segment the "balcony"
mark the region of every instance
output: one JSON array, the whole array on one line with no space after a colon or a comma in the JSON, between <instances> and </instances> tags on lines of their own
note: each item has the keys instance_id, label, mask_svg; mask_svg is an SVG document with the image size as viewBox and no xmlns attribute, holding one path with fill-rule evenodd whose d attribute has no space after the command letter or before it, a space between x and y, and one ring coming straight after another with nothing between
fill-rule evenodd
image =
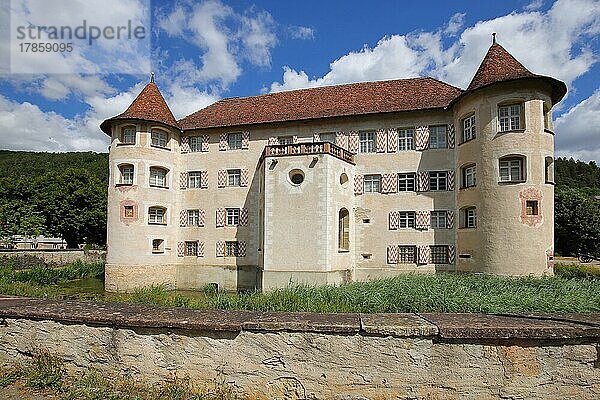
<instances>
[{"instance_id":1,"label":"balcony","mask_svg":"<svg viewBox=\"0 0 600 400\"><path fill-rule=\"evenodd\" d=\"M300 155L309 155L328 154L354 165L354 154L351 152L335 145L335 144L328 142L315 142L311 143L301 143L281 145L266 145L263 154L261 158Z\"/></svg>"}]
</instances>

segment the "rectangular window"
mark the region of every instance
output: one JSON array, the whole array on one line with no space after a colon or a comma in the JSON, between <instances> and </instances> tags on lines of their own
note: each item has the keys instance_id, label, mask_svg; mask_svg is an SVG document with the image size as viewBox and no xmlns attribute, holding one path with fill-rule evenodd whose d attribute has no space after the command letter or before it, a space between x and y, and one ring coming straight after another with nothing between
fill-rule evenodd
<instances>
[{"instance_id":1,"label":"rectangular window","mask_svg":"<svg viewBox=\"0 0 600 400\"><path fill-rule=\"evenodd\" d=\"M201 152L202 142L202 138L199 136L191 136L189 137L189 141L190 151L193 152Z\"/></svg>"},{"instance_id":2,"label":"rectangular window","mask_svg":"<svg viewBox=\"0 0 600 400\"><path fill-rule=\"evenodd\" d=\"M239 242L235 241L226 241L225 244L225 256L228 257L235 257L239 256Z\"/></svg>"},{"instance_id":3,"label":"rectangular window","mask_svg":"<svg viewBox=\"0 0 600 400\"><path fill-rule=\"evenodd\" d=\"M523 181L523 167L522 169L523 160L520 158L513 159L500 160L499 163L500 181L507 182L516 182Z\"/></svg>"},{"instance_id":4,"label":"rectangular window","mask_svg":"<svg viewBox=\"0 0 600 400\"><path fill-rule=\"evenodd\" d=\"M228 147L231 150L237 149L241 149L242 145L242 134L240 133L231 133L227 135Z\"/></svg>"},{"instance_id":5,"label":"rectangular window","mask_svg":"<svg viewBox=\"0 0 600 400\"><path fill-rule=\"evenodd\" d=\"M152 252L155 253L162 253L164 252L164 248L163 246L164 240L162 239L153 239L152 244Z\"/></svg>"},{"instance_id":6,"label":"rectangular window","mask_svg":"<svg viewBox=\"0 0 600 400\"><path fill-rule=\"evenodd\" d=\"M415 212L413 211L400 211L399 214L399 227L402 228L414 228L415 226Z\"/></svg>"},{"instance_id":7,"label":"rectangular window","mask_svg":"<svg viewBox=\"0 0 600 400\"><path fill-rule=\"evenodd\" d=\"M150 168L150 178L149 182L150 186L158 187L162 187L163 188L167 187L166 182L166 172L164 169L160 168Z\"/></svg>"},{"instance_id":8,"label":"rectangular window","mask_svg":"<svg viewBox=\"0 0 600 400\"><path fill-rule=\"evenodd\" d=\"M241 186L241 170L239 169L235 169L231 170L228 170L227 173L228 177L228 181L227 185L230 186Z\"/></svg>"},{"instance_id":9,"label":"rectangular window","mask_svg":"<svg viewBox=\"0 0 600 400\"><path fill-rule=\"evenodd\" d=\"M129 206L125 205L127 206L124 206L124 217L127 218L133 218L134 216L134 207L130 205Z\"/></svg>"},{"instance_id":10,"label":"rectangular window","mask_svg":"<svg viewBox=\"0 0 600 400\"><path fill-rule=\"evenodd\" d=\"M132 185L134 180L134 169L133 165L125 165L120 167L121 176L120 183L126 185Z\"/></svg>"},{"instance_id":11,"label":"rectangular window","mask_svg":"<svg viewBox=\"0 0 600 400\"><path fill-rule=\"evenodd\" d=\"M434 264L446 264L449 262L448 259L448 246L442 245L433 245L435 246L430 246L431 252L431 262Z\"/></svg>"},{"instance_id":12,"label":"rectangular window","mask_svg":"<svg viewBox=\"0 0 600 400\"><path fill-rule=\"evenodd\" d=\"M188 174L188 187L191 188L201 188L201 179L202 173L199 171L190 171Z\"/></svg>"},{"instance_id":13,"label":"rectangular window","mask_svg":"<svg viewBox=\"0 0 600 400\"><path fill-rule=\"evenodd\" d=\"M431 228L434 229L446 229L447 225L446 214L448 213L444 210L445 211L431 211Z\"/></svg>"},{"instance_id":14,"label":"rectangular window","mask_svg":"<svg viewBox=\"0 0 600 400\"><path fill-rule=\"evenodd\" d=\"M195 209L193 210L187 210L188 220L188 226L199 226L200 224L200 214L199 210Z\"/></svg>"},{"instance_id":15,"label":"rectangular window","mask_svg":"<svg viewBox=\"0 0 600 400\"><path fill-rule=\"evenodd\" d=\"M226 211L227 225L230 226L236 226L239 224L240 210L239 208L227 208Z\"/></svg>"},{"instance_id":16,"label":"rectangular window","mask_svg":"<svg viewBox=\"0 0 600 400\"><path fill-rule=\"evenodd\" d=\"M321 133L320 136L320 141L323 142L327 142L335 144L336 133Z\"/></svg>"},{"instance_id":17,"label":"rectangular window","mask_svg":"<svg viewBox=\"0 0 600 400\"><path fill-rule=\"evenodd\" d=\"M463 187L471 187L476 186L476 165L472 165L467 167L463 168Z\"/></svg>"},{"instance_id":18,"label":"rectangular window","mask_svg":"<svg viewBox=\"0 0 600 400\"><path fill-rule=\"evenodd\" d=\"M539 215L538 205L538 201L536 200L527 200L526 203L526 214L529 215Z\"/></svg>"},{"instance_id":19,"label":"rectangular window","mask_svg":"<svg viewBox=\"0 0 600 400\"><path fill-rule=\"evenodd\" d=\"M168 136L166 132L164 132L156 130L152 130L151 133L151 142L152 146L167 148Z\"/></svg>"},{"instance_id":20,"label":"rectangular window","mask_svg":"<svg viewBox=\"0 0 600 400\"><path fill-rule=\"evenodd\" d=\"M501 132L521 129L521 121L520 117L521 111L521 104L512 104L514 105L500 106L498 110L500 130Z\"/></svg>"},{"instance_id":21,"label":"rectangular window","mask_svg":"<svg viewBox=\"0 0 600 400\"><path fill-rule=\"evenodd\" d=\"M399 151L407 151L415 149L414 140L414 129L410 128L411 129L398 129L398 147Z\"/></svg>"},{"instance_id":22,"label":"rectangular window","mask_svg":"<svg viewBox=\"0 0 600 400\"><path fill-rule=\"evenodd\" d=\"M466 142L470 140L475 139L476 135L475 119L475 115L474 114L462 120L463 131L462 134L462 142Z\"/></svg>"},{"instance_id":23,"label":"rectangular window","mask_svg":"<svg viewBox=\"0 0 600 400\"><path fill-rule=\"evenodd\" d=\"M373 132L360 132L359 136L360 140L360 152L363 153L370 153L375 152L375 133Z\"/></svg>"},{"instance_id":24,"label":"rectangular window","mask_svg":"<svg viewBox=\"0 0 600 400\"><path fill-rule=\"evenodd\" d=\"M468 228L476 228L477 224L477 220L476 207L471 207L473 208L469 208L465 209L465 227Z\"/></svg>"},{"instance_id":25,"label":"rectangular window","mask_svg":"<svg viewBox=\"0 0 600 400\"><path fill-rule=\"evenodd\" d=\"M279 144L282 145L289 145L293 144L293 137L291 136L281 136L283 137L278 137Z\"/></svg>"},{"instance_id":26,"label":"rectangular window","mask_svg":"<svg viewBox=\"0 0 600 400\"><path fill-rule=\"evenodd\" d=\"M415 182L416 178L415 177L416 173L399 173L398 176L398 191L415 191Z\"/></svg>"},{"instance_id":27,"label":"rectangular window","mask_svg":"<svg viewBox=\"0 0 600 400\"><path fill-rule=\"evenodd\" d=\"M123 129L122 140L121 144L135 144L136 134L136 128L131 127L129 128L125 128Z\"/></svg>"},{"instance_id":28,"label":"rectangular window","mask_svg":"<svg viewBox=\"0 0 600 400\"><path fill-rule=\"evenodd\" d=\"M380 182L381 176L379 175L365 175L364 178L364 192L367 193L376 193L380 192Z\"/></svg>"},{"instance_id":29,"label":"rectangular window","mask_svg":"<svg viewBox=\"0 0 600 400\"><path fill-rule=\"evenodd\" d=\"M447 174L446 170L441 172L430 172L430 190L433 191L443 191L447 190Z\"/></svg>"},{"instance_id":30,"label":"rectangular window","mask_svg":"<svg viewBox=\"0 0 600 400\"><path fill-rule=\"evenodd\" d=\"M430 126L429 149L441 149L447 147L446 134L446 126L445 125L441 126Z\"/></svg>"},{"instance_id":31,"label":"rectangular window","mask_svg":"<svg viewBox=\"0 0 600 400\"><path fill-rule=\"evenodd\" d=\"M188 256L197 256L198 252L198 242L196 241L186 241L185 244L185 255Z\"/></svg>"},{"instance_id":32,"label":"rectangular window","mask_svg":"<svg viewBox=\"0 0 600 400\"><path fill-rule=\"evenodd\" d=\"M399 246L399 263L415 263L415 259L416 247L414 246Z\"/></svg>"},{"instance_id":33,"label":"rectangular window","mask_svg":"<svg viewBox=\"0 0 600 400\"><path fill-rule=\"evenodd\" d=\"M152 224L165 224L165 209L157 207L151 207L149 210L149 223Z\"/></svg>"}]
</instances>

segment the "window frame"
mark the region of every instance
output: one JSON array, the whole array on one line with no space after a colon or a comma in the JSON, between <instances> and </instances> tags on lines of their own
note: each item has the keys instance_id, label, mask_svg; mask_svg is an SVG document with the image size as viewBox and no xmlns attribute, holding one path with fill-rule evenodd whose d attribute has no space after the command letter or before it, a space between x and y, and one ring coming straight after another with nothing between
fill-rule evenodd
<instances>
[{"instance_id":1,"label":"window frame","mask_svg":"<svg viewBox=\"0 0 600 400\"><path fill-rule=\"evenodd\" d=\"M338 252L346 252L350 250L350 215L348 209L344 208L340 208L338 215Z\"/></svg>"},{"instance_id":2,"label":"window frame","mask_svg":"<svg viewBox=\"0 0 600 400\"><path fill-rule=\"evenodd\" d=\"M198 209L188 209L187 212L187 226L201 226L200 223L200 210Z\"/></svg>"},{"instance_id":3,"label":"window frame","mask_svg":"<svg viewBox=\"0 0 600 400\"><path fill-rule=\"evenodd\" d=\"M188 139L189 147L189 151L192 152L201 152L202 150L202 136L189 136Z\"/></svg>"},{"instance_id":4,"label":"window frame","mask_svg":"<svg viewBox=\"0 0 600 400\"><path fill-rule=\"evenodd\" d=\"M415 128L401 128L397 129L398 137L398 151L410 151L415 150Z\"/></svg>"},{"instance_id":5,"label":"window frame","mask_svg":"<svg viewBox=\"0 0 600 400\"><path fill-rule=\"evenodd\" d=\"M412 172L406 173L398 173L398 192L416 192L416 173ZM409 188L412 181L412 189Z\"/></svg>"},{"instance_id":6,"label":"window frame","mask_svg":"<svg viewBox=\"0 0 600 400\"><path fill-rule=\"evenodd\" d=\"M166 219L166 215L167 211L166 208L158 206L153 206L148 208L148 224L153 225L167 225Z\"/></svg>"},{"instance_id":7,"label":"window frame","mask_svg":"<svg viewBox=\"0 0 600 400\"><path fill-rule=\"evenodd\" d=\"M369 175L364 175L363 180L363 186L364 184L363 192L366 193L380 193L381 191L381 175L379 174L367 174ZM377 190L373 190L373 186L376 184L377 186ZM369 182L369 190L367 190L367 182Z\"/></svg>"},{"instance_id":8,"label":"window frame","mask_svg":"<svg viewBox=\"0 0 600 400\"><path fill-rule=\"evenodd\" d=\"M429 149L444 149L448 148L447 137L447 125L435 125L429 127ZM440 135L444 139L440 141ZM435 142L433 139L435 136ZM443 132L443 135L440 134ZM443 142L443 146L441 145Z\"/></svg>"},{"instance_id":9,"label":"window frame","mask_svg":"<svg viewBox=\"0 0 600 400\"><path fill-rule=\"evenodd\" d=\"M201 188L202 175L202 171L189 171L188 174L188 188L194 189L199 188Z\"/></svg>"},{"instance_id":10,"label":"window frame","mask_svg":"<svg viewBox=\"0 0 600 400\"><path fill-rule=\"evenodd\" d=\"M119 172L119 181L118 185L129 186L130 186L134 184L135 174L135 166L132 164L121 164L118 166ZM125 177L127 176L130 175L130 182L126 181ZM125 171L127 170L131 170L130 174L126 174Z\"/></svg>"},{"instance_id":11,"label":"window frame","mask_svg":"<svg viewBox=\"0 0 600 400\"><path fill-rule=\"evenodd\" d=\"M375 138L375 131L359 131L359 153L376 153Z\"/></svg>"},{"instance_id":12,"label":"window frame","mask_svg":"<svg viewBox=\"0 0 600 400\"><path fill-rule=\"evenodd\" d=\"M448 171L429 171L429 191L448 191ZM441 188L441 182L443 182L443 188ZM433 181L436 182L434 189ZM434 176L435 173L435 178Z\"/></svg>"},{"instance_id":13,"label":"window frame","mask_svg":"<svg viewBox=\"0 0 600 400\"><path fill-rule=\"evenodd\" d=\"M294 136L289 136L285 135L287 136L279 136L277 137L279 145L290 145L294 144L293 137Z\"/></svg>"},{"instance_id":14,"label":"window frame","mask_svg":"<svg viewBox=\"0 0 600 400\"><path fill-rule=\"evenodd\" d=\"M164 253L164 239L156 238L154 240L153 238L151 243L152 249L152 253L155 254L160 254ZM157 245L154 244L158 243L157 244Z\"/></svg>"},{"instance_id":15,"label":"window frame","mask_svg":"<svg viewBox=\"0 0 600 400\"><path fill-rule=\"evenodd\" d=\"M524 107L523 102L515 102L511 103L499 104L497 109L498 117L498 132L502 133L506 132L517 131L524 129L523 113ZM503 116L502 114L502 110L508 110L508 114ZM515 127L512 120L516 118L518 122ZM518 110L518 114L513 114L514 107ZM506 130L503 126L503 121L507 121Z\"/></svg>"},{"instance_id":16,"label":"window frame","mask_svg":"<svg viewBox=\"0 0 600 400\"><path fill-rule=\"evenodd\" d=\"M336 140L336 134L332 132L326 132L324 133L320 133L319 136L320 142L325 142L335 144ZM330 139L325 139L324 137L328 137Z\"/></svg>"},{"instance_id":17,"label":"window frame","mask_svg":"<svg viewBox=\"0 0 600 400\"><path fill-rule=\"evenodd\" d=\"M462 173L461 174L461 188L466 188L475 187L477 183L476 174L476 164L468 164L461 168Z\"/></svg>"},{"instance_id":18,"label":"window frame","mask_svg":"<svg viewBox=\"0 0 600 400\"><path fill-rule=\"evenodd\" d=\"M230 187L241 187L241 169L228 169L227 172L227 186ZM233 179L233 184L232 182Z\"/></svg>"},{"instance_id":19,"label":"window frame","mask_svg":"<svg viewBox=\"0 0 600 400\"><path fill-rule=\"evenodd\" d=\"M414 211L399 211L398 216L398 227L401 229L414 229L416 225L416 212Z\"/></svg>"},{"instance_id":20,"label":"window frame","mask_svg":"<svg viewBox=\"0 0 600 400\"><path fill-rule=\"evenodd\" d=\"M169 171L165 168L157 166L153 166L149 168L149 187L168 189L168 180L167 176ZM163 185L160 185L156 179L161 175L157 175L158 172L162 172ZM153 184L153 180L154 178L154 182Z\"/></svg>"},{"instance_id":21,"label":"window frame","mask_svg":"<svg viewBox=\"0 0 600 400\"><path fill-rule=\"evenodd\" d=\"M498 159L499 175L499 183L521 183L526 182L526 174L525 169L526 161L525 157L521 156L513 155L515 156L506 156ZM517 179L512 179L512 172L514 167L518 167L519 175ZM507 170L507 179L503 179L503 170ZM516 166L511 165L511 163L516 161L519 164ZM503 165L503 163L508 163L508 165Z\"/></svg>"},{"instance_id":22,"label":"window frame","mask_svg":"<svg viewBox=\"0 0 600 400\"><path fill-rule=\"evenodd\" d=\"M126 126L121 127L121 133L119 138L120 142L119 144L124 145L134 145L136 144L137 134L137 126L128 125ZM129 141L125 139L129 136L126 131L131 131L132 130L133 131L132 140Z\"/></svg>"},{"instance_id":23,"label":"window frame","mask_svg":"<svg viewBox=\"0 0 600 400\"><path fill-rule=\"evenodd\" d=\"M228 150L238 150L242 149L242 146L243 136L241 132L233 132L227 134L227 146Z\"/></svg>"},{"instance_id":24,"label":"window frame","mask_svg":"<svg viewBox=\"0 0 600 400\"><path fill-rule=\"evenodd\" d=\"M412 264L416 263L416 246L412 245L398 245L398 264Z\"/></svg>"},{"instance_id":25,"label":"window frame","mask_svg":"<svg viewBox=\"0 0 600 400\"><path fill-rule=\"evenodd\" d=\"M526 215L529 216L538 216L539 214L539 201L537 200L526 200L525 203ZM531 207L531 211L530 213L530 209Z\"/></svg>"},{"instance_id":26,"label":"window frame","mask_svg":"<svg viewBox=\"0 0 600 400\"><path fill-rule=\"evenodd\" d=\"M124 205L123 208L123 217L126 218L134 218L135 216L135 208L134 206L129 204L130 205Z\"/></svg>"},{"instance_id":27,"label":"window frame","mask_svg":"<svg viewBox=\"0 0 600 400\"><path fill-rule=\"evenodd\" d=\"M154 147L162 149L169 149L169 143L170 137L169 133L161 129L154 128L150 130L151 136L151 147ZM161 144L164 142L164 145ZM155 136L156 133L156 138Z\"/></svg>"},{"instance_id":28,"label":"window frame","mask_svg":"<svg viewBox=\"0 0 600 400\"><path fill-rule=\"evenodd\" d=\"M461 139L462 137L461 143L465 143L472 140L476 139L476 122L475 113L472 113L461 120L462 132Z\"/></svg>"},{"instance_id":29,"label":"window frame","mask_svg":"<svg viewBox=\"0 0 600 400\"><path fill-rule=\"evenodd\" d=\"M431 263L434 264L449 264L449 247L446 245L430 245ZM442 257L437 259L436 257Z\"/></svg>"},{"instance_id":30,"label":"window frame","mask_svg":"<svg viewBox=\"0 0 600 400\"><path fill-rule=\"evenodd\" d=\"M225 241L224 257L239 257L239 241Z\"/></svg>"},{"instance_id":31,"label":"window frame","mask_svg":"<svg viewBox=\"0 0 600 400\"><path fill-rule=\"evenodd\" d=\"M197 257L198 255L198 242L196 241L185 241L185 250L184 255L187 257Z\"/></svg>"},{"instance_id":32,"label":"window frame","mask_svg":"<svg viewBox=\"0 0 600 400\"><path fill-rule=\"evenodd\" d=\"M465 207L463 210L464 216L464 224L463 228L470 228L472 229L477 228L477 209L474 205L469 207Z\"/></svg>"},{"instance_id":33,"label":"window frame","mask_svg":"<svg viewBox=\"0 0 600 400\"><path fill-rule=\"evenodd\" d=\"M240 217L241 213L241 209L239 208L226 208L226 226L239 226Z\"/></svg>"},{"instance_id":34,"label":"window frame","mask_svg":"<svg viewBox=\"0 0 600 400\"><path fill-rule=\"evenodd\" d=\"M447 211L445 210L434 210L430 212L430 223L431 229L447 229ZM442 224L439 224L441 220ZM435 225L434 221L436 221Z\"/></svg>"}]
</instances>

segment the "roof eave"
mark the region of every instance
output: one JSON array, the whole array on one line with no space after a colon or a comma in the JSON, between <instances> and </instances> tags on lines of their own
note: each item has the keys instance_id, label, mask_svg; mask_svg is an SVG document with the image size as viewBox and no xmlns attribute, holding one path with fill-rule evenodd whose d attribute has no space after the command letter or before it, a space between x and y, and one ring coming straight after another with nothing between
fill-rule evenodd
<instances>
[{"instance_id":1,"label":"roof eave","mask_svg":"<svg viewBox=\"0 0 600 400\"><path fill-rule=\"evenodd\" d=\"M115 116L107 119L100 124L100 128L103 132L109 136L111 136L111 124L116 121L131 121L148 122L155 123L171 128L175 129L181 132L183 130L178 126L162 121L151 119L124 117Z\"/></svg>"}]
</instances>

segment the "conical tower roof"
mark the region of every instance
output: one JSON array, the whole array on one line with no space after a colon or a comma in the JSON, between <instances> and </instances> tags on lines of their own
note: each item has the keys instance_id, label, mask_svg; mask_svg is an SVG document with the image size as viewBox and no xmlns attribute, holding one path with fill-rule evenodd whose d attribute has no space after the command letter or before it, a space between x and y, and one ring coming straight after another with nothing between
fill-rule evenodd
<instances>
[{"instance_id":1,"label":"conical tower roof","mask_svg":"<svg viewBox=\"0 0 600 400\"><path fill-rule=\"evenodd\" d=\"M111 130L110 127L111 121L129 119L156 122L179 129L179 126L171 111L157 86L152 78L151 80L127 109L122 113L106 120L100 125L101 130L110 135Z\"/></svg>"}]
</instances>

